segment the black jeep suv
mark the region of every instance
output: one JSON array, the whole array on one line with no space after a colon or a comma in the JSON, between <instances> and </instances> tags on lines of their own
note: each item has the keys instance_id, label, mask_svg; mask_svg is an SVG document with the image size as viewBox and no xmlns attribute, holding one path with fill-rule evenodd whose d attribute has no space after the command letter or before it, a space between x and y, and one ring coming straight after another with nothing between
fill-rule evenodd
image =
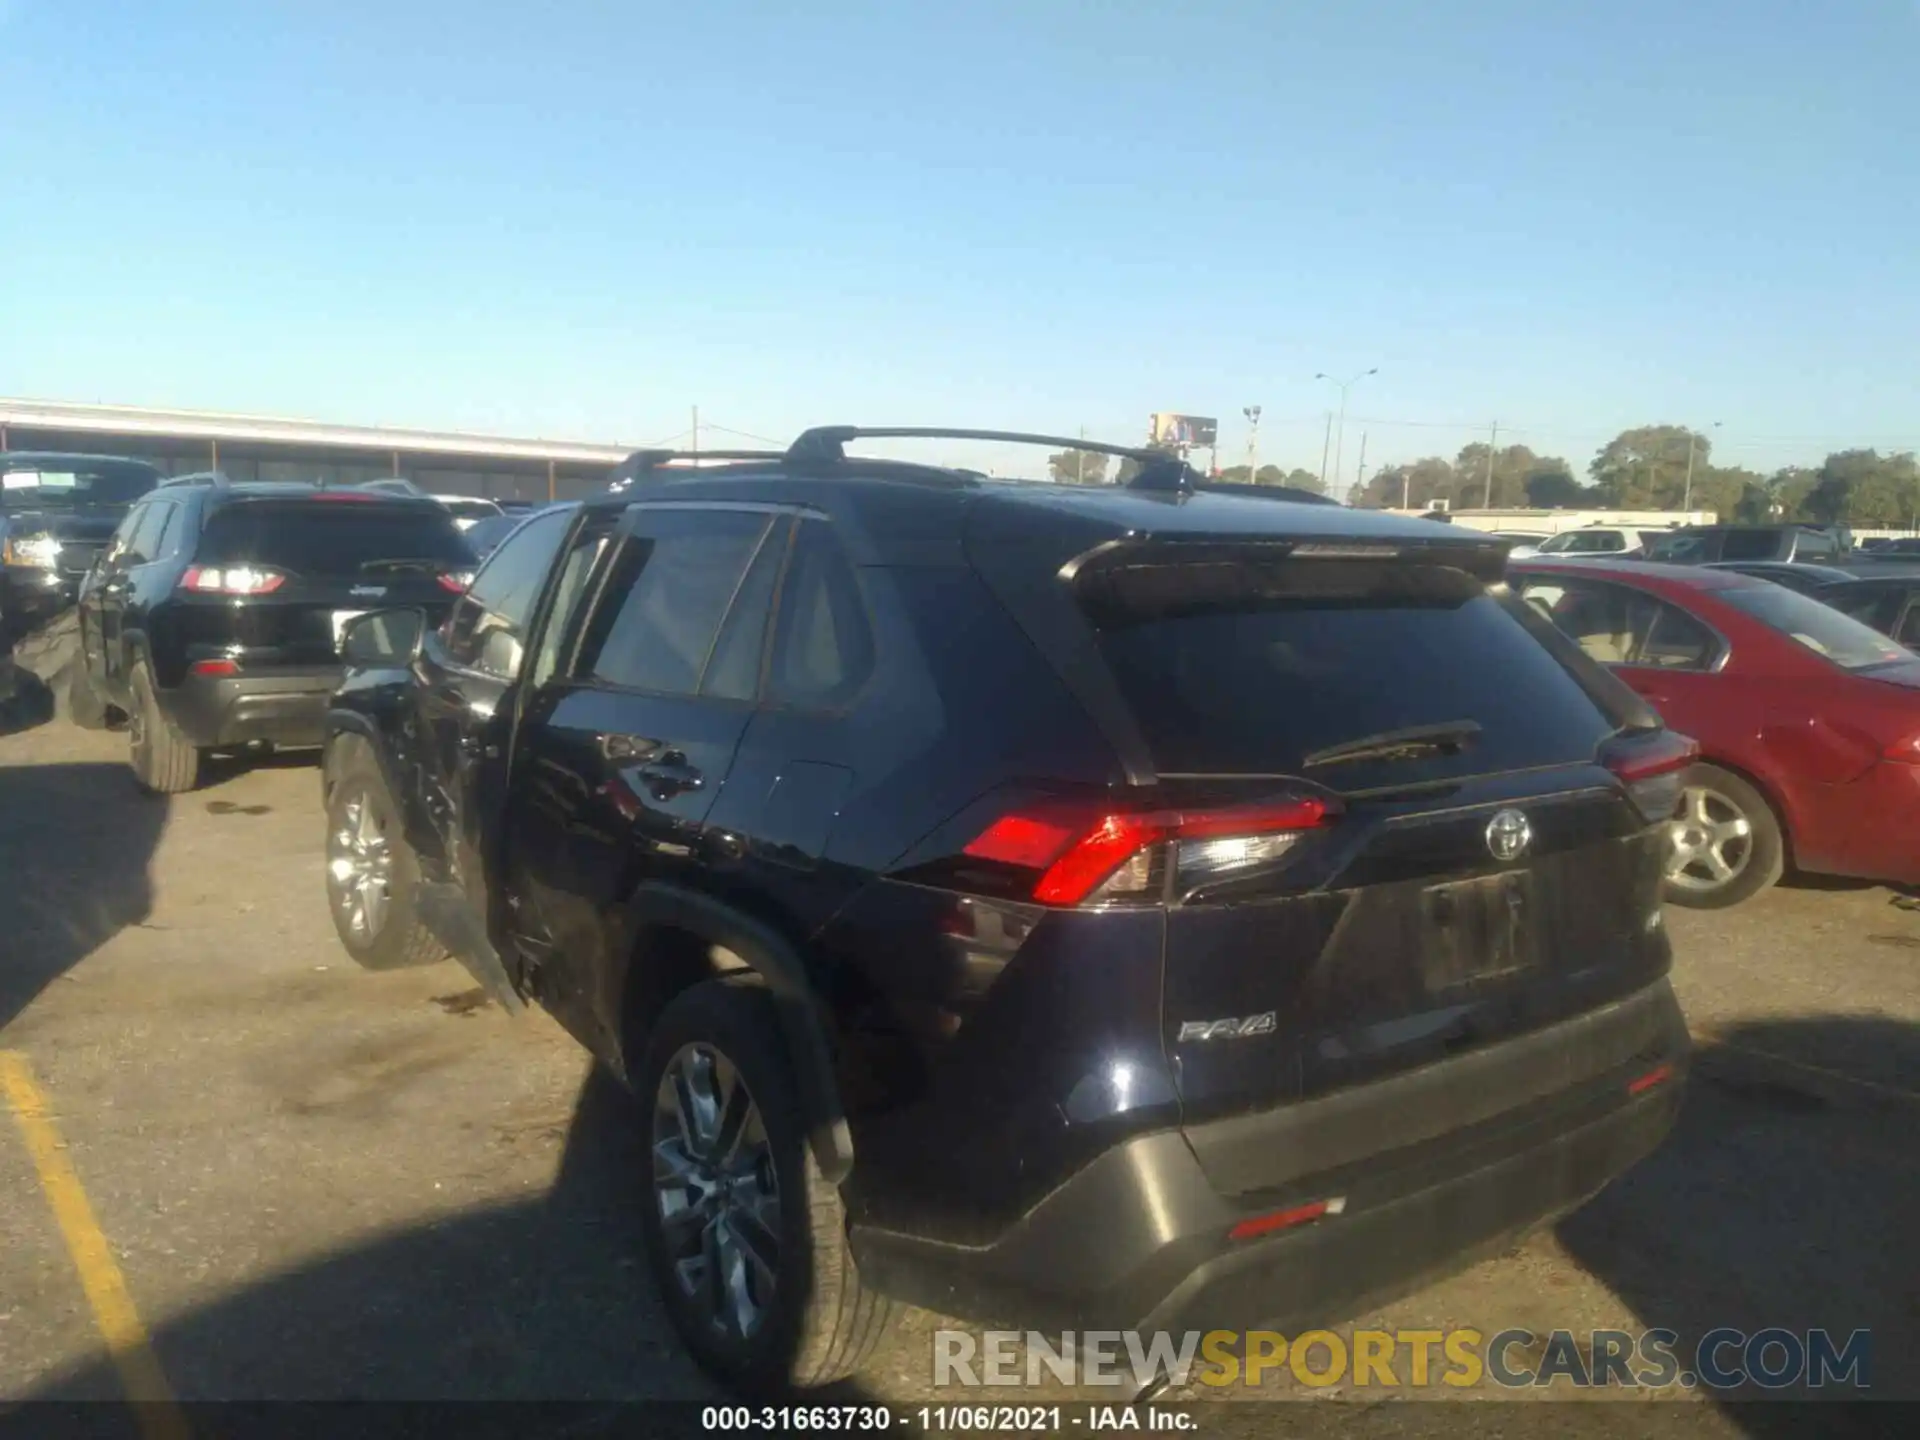
<instances>
[{"instance_id":1,"label":"black jeep suv","mask_svg":"<svg viewBox=\"0 0 1920 1440\"><path fill-rule=\"evenodd\" d=\"M643 1222L656 1279L685 1343L713 1372L743 1388L820 1384L857 1368L898 1300L1016 1329L1185 1329L1333 1320L1500 1246L1588 1198L1660 1142L1676 1115L1687 1051L1660 905L1665 828L1693 747L1504 588L1504 545L1455 528L1211 485L1166 455L1114 449L1140 468L1126 486L1027 484L845 454L854 438L946 433L813 430L785 453L698 468L641 455L621 492L531 517L495 551L444 624L394 608L348 628L348 675L326 720L327 893L348 953L374 969L456 955L510 1008L537 999L638 1095L653 1157Z\"/></svg>"},{"instance_id":2,"label":"black jeep suv","mask_svg":"<svg viewBox=\"0 0 1920 1440\"><path fill-rule=\"evenodd\" d=\"M97 729L118 711L127 717L135 778L148 790L167 794L194 788L205 752L264 742L290 748L318 746L328 697L341 679L337 639L346 622L362 611L398 602L442 614L470 578L471 555L449 514L435 502L293 484L236 484L216 475L194 475L167 481L134 506L81 586L79 609L80 652L70 673L70 710L77 724Z\"/></svg>"},{"instance_id":3,"label":"black jeep suv","mask_svg":"<svg viewBox=\"0 0 1920 1440\"><path fill-rule=\"evenodd\" d=\"M134 502L158 485L162 473L146 461L60 452L0 452L0 612L15 632L24 631L72 605L80 583Z\"/></svg>"}]
</instances>

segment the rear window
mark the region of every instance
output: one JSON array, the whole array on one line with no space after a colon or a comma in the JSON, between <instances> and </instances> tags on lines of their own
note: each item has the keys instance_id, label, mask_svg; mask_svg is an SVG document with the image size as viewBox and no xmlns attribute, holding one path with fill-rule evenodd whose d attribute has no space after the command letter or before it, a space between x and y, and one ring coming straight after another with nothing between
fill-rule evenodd
<instances>
[{"instance_id":1,"label":"rear window","mask_svg":"<svg viewBox=\"0 0 1920 1440\"><path fill-rule=\"evenodd\" d=\"M1719 558L1716 552L1718 547L1712 542L1719 537L1696 533L1665 534L1649 547L1647 554L1649 560L1670 563L1698 563Z\"/></svg>"},{"instance_id":2,"label":"rear window","mask_svg":"<svg viewBox=\"0 0 1920 1440\"><path fill-rule=\"evenodd\" d=\"M0 465L0 508L23 510L127 505L154 488L161 477L157 469L144 463L51 456L32 458L23 456Z\"/></svg>"},{"instance_id":3,"label":"rear window","mask_svg":"<svg viewBox=\"0 0 1920 1440\"><path fill-rule=\"evenodd\" d=\"M1264 565L1131 566L1083 585L1082 598L1102 651L1163 772L1209 774L1299 773L1307 756L1329 747L1408 728L1470 722L1481 727L1479 736L1458 754L1318 767L1311 774L1336 788L1486 772L1589 758L1611 727L1570 673L1484 587L1461 572L1403 565L1299 561Z\"/></svg>"},{"instance_id":4,"label":"rear window","mask_svg":"<svg viewBox=\"0 0 1920 1440\"><path fill-rule=\"evenodd\" d=\"M1772 531L1730 531L1725 533L1722 545L1722 558L1729 561L1774 559L1782 548L1780 534Z\"/></svg>"},{"instance_id":5,"label":"rear window","mask_svg":"<svg viewBox=\"0 0 1920 1440\"><path fill-rule=\"evenodd\" d=\"M1910 659L1910 653L1867 625L1818 600L1778 586L1729 589L1719 592L1716 597L1842 668L1853 670Z\"/></svg>"},{"instance_id":6,"label":"rear window","mask_svg":"<svg viewBox=\"0 0 1920 1440\"><path fill-rule=\"evenodd\" d=\"M339 501L301 500L293 501L240 501L223 506L209 518L194 556L200 563L251 563L299 574L356 574L375 561L419 561L460 569L471 564L471 554L451 517L439 508L372 500Z\"/></svg>"}]
</instances>

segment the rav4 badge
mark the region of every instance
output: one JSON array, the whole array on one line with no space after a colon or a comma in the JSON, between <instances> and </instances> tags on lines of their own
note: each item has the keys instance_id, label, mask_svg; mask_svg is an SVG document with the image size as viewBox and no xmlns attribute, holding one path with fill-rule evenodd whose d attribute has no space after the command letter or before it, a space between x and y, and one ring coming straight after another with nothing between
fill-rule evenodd
<instances>
[{"instance_id":1,"label":"rav4 badge","mask_svg":"<svg viewBox=\"0 0 1920 1440\"><path fill-rule=\"evenodd\" d=\"M1178 1043L1239 1038L1272 1033L1277 1029L1277 1012L1270 1011L1248 1016L1205 1021L1187 1021L1182 1023L1177 1038Z\"/></svg>"}]
</instances>

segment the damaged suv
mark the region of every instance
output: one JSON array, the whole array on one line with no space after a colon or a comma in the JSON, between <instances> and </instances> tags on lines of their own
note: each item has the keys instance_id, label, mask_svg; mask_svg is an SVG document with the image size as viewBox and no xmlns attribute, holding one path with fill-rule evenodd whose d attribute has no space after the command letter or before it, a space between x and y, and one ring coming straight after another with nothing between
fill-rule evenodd
<instances>
[{"instance_id":1,"label":"damaged suv","mask_svg":"<svg viewBox=\"0 0 1920 1440\"><path fill-rule=\"evenodd\" d=\"M327 893L346 950L375 969L457 956L508 1006L545 1005L637 1094L652 1165L643 1223L655 1278L685 1344L722 1380L750 1391L822 1384L857 1370L900 1301L1017 1329L1204 1329L1336 1320L1499 1248L1584 1201L1661 1142L1678 1109L1688 1050L1660 911L1666 827L1695 748L1503 586L1504 545L1470 532L1203 480L1174 457L1108 446L1137 472L1121 486L1030 484L846 453L862 437L1082 443L1042 436L842 428L808 431L785 453L633 457L609 495L529 518L497 549L439 628L406 607L371 612L347 628L347 678L326 719Z\"/></svg>"}]
</instances>

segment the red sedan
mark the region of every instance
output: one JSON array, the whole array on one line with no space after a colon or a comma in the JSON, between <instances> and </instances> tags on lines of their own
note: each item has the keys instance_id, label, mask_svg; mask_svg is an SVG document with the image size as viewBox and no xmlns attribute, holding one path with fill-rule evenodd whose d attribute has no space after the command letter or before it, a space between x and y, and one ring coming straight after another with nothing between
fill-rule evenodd
<instances>
[{"instance_id":1,"label":"red sedan","mask_svg":"<svg viewBox=\"0 0 1920 1440\"><path fill-rule=\"evenodd\" d=\"M1526 562L1509 566L1509 583L1656 708L1669 725L1699 741L1702 760L1687 773L1666 889L1674 903L1706 908L1736 904L1772 884L1789 863L1802 871L1904 883L1920 882L1920 656L1821 602L1765 580L1719 569L1590 560L1569 564Z\"/></svg>"}]
</instances>

